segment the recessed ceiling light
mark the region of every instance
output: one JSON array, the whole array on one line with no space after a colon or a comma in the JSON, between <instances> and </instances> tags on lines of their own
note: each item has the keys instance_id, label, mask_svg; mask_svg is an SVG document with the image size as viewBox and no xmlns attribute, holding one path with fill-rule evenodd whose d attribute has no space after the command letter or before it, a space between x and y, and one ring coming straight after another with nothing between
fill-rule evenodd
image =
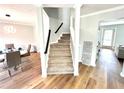
<instances>
[{"instance_id":1,"label":"recessed ceiling light","mask_svg":"<svg viewBox=\"0 0 124 93\"><path fill-rule=\"evenodd\" d=\"M9 14L4 15L7 17L11 17L11 15Z\"/></svg>"}]
</instances>

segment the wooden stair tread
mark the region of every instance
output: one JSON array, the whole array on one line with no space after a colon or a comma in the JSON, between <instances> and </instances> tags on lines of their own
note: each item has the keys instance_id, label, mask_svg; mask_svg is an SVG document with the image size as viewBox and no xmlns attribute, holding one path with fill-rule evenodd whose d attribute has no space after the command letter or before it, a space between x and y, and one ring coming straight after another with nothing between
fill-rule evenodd
<instances>
[{"instance_id":1,"label":"wooden stair tread","mask_svg":"<svg viewBox=\"0 0 124 93\"><path fill-rule=\"evenodd\" d=\"M66 66L67 67L71 67L69 66L73 67L72 63L70 62L66 63L56 63L58 64L54 63L49 64L51 63L49 63L48 67L57 67L55 66L59 67L63 67Z\"/></svg>"},{"instance_id":2,"label":"wooden stair tread","mask_svg":"<svg viewBox=\"0 0 124 93\"><path fill-rule=\"evenodd\" d=\"M66 39L68 38L64 39L61 38L57 41L63 41L68 42L66 41L70 42L70 39Z\"/></svg>"},{"instance_id":3,"label":"wooden stair tread","mask_svg":"<svg viewBox=\"0 0 124 93\"><path fill-rule=\"evenodd\" d=\"M55 52L51 50L50 53L49 57L50 56L56 55L60 56L58 55L65 56L71 56L71 52L69 51L61 53L63 52L61 51L55 51Z\"/></svg>"},{"instance_id":4,"label":"wooden stair tread","mask_svg":"<svg viewBox=\"0 0 124 93\"><path fill-rule=\"evenodd\" d=\"M49 47L54 48L64 48L62 47L66 48L70 48L70 46L68 45L52 45Z\"/></svg>"},{"instance_id":5,"label":"wooden stair tread","mask_svg":"<svg viewBox=\"0 0 124 93\"><path fill-rule=\"evenodd\" d=\"M50 45L52 46L56 45L54 46L64 46L62 45L66 46L65 45L69 46L71 44L69 43L64 43L58 42L60 43L54 43Z\"/></svg>"},{"instance_id":6,"label":"wooden stair tread","mask_svg":"<svg viewBox=\"0 0 124 93\"><path fill-rule=\"evenodd\" d=\"M62 36L70 36L70 34L62 34Z\"/></svg>"},{"instance_id":7,"label":"wooden stair tread","mask_svg":"<svg viewBox=\"0 0 124 93\"><path fill-rule=\"evenodd\" d=\"M71 60L70 57L58 57L57 59L55 58L50 58L48 63L52 63L57 62L57 63L64 62L62 63L66 62L69 63L67 62L72 62L72 58Z\"/></svg>"},{"instance_id":8,"label":"wooden stair tread","mask_svg":"<svg viewBox=\"0 0 124 93\"><path fill-rule=\"evenodd\" d=\"M73 72L73 67L71 66L66 66L69 67L64 69L64 66L59 66L59 70L57 67L49 67L48 69L48 73L51 72L51 73L54 72L54 73L57 72L61 72L59 73L64 72Z\"/></svg>"},{"instance_id":9,"label":"wooden stair tread","mask_svg":"<svg viewBox=\"0 0 124 93\"><path fill-rule=\"evenodd\" d=\"M61 50L61 47L59 51L59 49L51 49L48 51L53 52L60 52L58 53L63 52L70 52L71 54L71 50L68 48L67 47L64 51L63 47Z\"/></svg>"},{"instance_id":10,"label":"wooden stair tread","mask_svg":"<svg viewBox=\"0 0 124 93\"><path fill-rule=\"evenodd\" d=\"M53 48L49 50L55 51L53 50L58 51L67 51L71 48L67 47L68 48L59 47L55 48L57 47L53 47Z\"/></svg>"}]
</instances>

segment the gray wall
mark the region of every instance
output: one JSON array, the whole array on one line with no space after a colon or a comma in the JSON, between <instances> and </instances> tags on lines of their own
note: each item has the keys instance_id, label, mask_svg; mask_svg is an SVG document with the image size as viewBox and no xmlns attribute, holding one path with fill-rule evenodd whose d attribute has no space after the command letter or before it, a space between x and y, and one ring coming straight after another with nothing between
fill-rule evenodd
<instances>
[{"instance_id":1,"label":"gray wall","mask_svg":"<svg viewBox=\"0 0 124 93\"><path fill-rule=\"evenodd\" d=\"M50 38L51 42L56 42L62 33L66 32L69 33L70 32L69 28L70 30L69 26L70 28L70 9L68 8L44 8L44 9L48 15L49 16L50 28L52 32L51 35L51 40ZM54 33L59 26L63 21L63 25L60 29L57 34Z\"/></svg>"},{"instance_id":2,"label":"gray wall","mask_svg":"<svg viewBox=\"0 0 124 93\"><path fill-rule=\"evenodd\" d=\"M44 9L48 15L50 17L58 19L59 15L59 9L57 8L44 8Z\"/></svg>"},{"instance_id":3,"label":"gray wall","mask_svg":"<svg viewBox=\"0 0 124 93\"><path fill-rule=\"evenodd\" d=\"M70 32L70 27L69 29L70 25L70 9L66 8L62 8L64 9L61 9L59 17L62 21L64 23L63 26L64 30L63 28L63 32Z\"/></svg>"},{"instance_id":4,"label":"gray wall","mask_svg":"<svg viewBox=\"0 0 124 93\"><path fill-rule=\"evenodd\" d=\"M124 24L122 25L118 25L117 28L116 41L116 46L123 44L124 46Z\"/></svg>"}]
</instances>

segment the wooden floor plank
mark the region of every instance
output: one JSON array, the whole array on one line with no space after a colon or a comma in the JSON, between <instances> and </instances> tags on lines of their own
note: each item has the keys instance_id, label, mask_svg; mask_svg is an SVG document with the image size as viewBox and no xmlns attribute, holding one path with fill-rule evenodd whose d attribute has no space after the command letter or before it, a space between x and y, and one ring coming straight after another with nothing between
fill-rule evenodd
<instances>
[{"instance_id":1,"label":"wooden floor plank","mask_svg":"<svg viewBox=\"0 0 124 93\"><path fill-rule=\"evenodd\" d=\"M48 75L48 77L46 78L42 78L41 75L41 70L40 57L38 53L34 53L29 57L31 61L30 61L32 66L28 69L23 69L25 70L16 74L11 77L8 77L0 81L0 88L11 89L17 89L26 88L31 89L29 88L38 89L114 89L119 88L124 89L124 78L120 77L120 73L122 68L122 64L120 63L119 62L112 51L103 49L104 50L101 50L98 61L96 63L96 67L87 66L80 63L79 68L79 76L75 76L72 74L68 74L52 75ZM24 65L27 66L29 65ZM30 64L29 62L28 64Z\"/></svg>"},{"instance_id":2,"label":"wooden floor plank","mask_svg":"<svg viewBox=\"0 0 124 93\"><path fill-rule=\"evenodd\" d=\"M96 85L96 80L95 80L91 78L90 77L86 86L86 89L94 89Z\"/></svg>"}]
</instances>

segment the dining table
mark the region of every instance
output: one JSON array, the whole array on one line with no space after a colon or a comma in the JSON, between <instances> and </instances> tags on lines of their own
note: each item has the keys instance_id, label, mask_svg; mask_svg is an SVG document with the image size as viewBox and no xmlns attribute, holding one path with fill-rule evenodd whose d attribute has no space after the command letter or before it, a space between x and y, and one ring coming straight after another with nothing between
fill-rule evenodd
<instances>
[{"instance_id":1,"label":"dining table","mask_svg":"<svg viewBox=\"0 0 124 93\"><path fill-rule=\"evenodd\" d=\"M21 60L19 61L20 58L21 58L21 55L25 54L27 52L26 50L11 50L11 51L9 50L9 51L2 51L2 52L0 52L0 63L2 63L2 64L0 64L0 65L3 65L1 66L2 68L6 68L8 71L9 72L9 75L11 77L11 70L9 69L14 68L14 71L17 71L18 69L17 65L18 65L18 62L20 62ZM18 60L18 62L16 64L13 65L14 60L13 62L12 61L7 61L7 60L12 60L12 58L10 58L10 56L7 56L9 52L10 53L9 55L12 53L13 56L16 54L13 54L14 53L18 54L18 51L20 52L19 54L20 54L20 58L19 58L19 55L17 55L17 57L15 58L15 57L13 57L13 59L17 61ZM8 62L10 62L9 64ZM1 71L3 71L3 69ZM3 66L5 66L3 67ZM8 58L9 58L9 59ZM19 59L18 58L19 58ZM12 63L11 62L12 62Z\"/></svg>"},{"instance_id":2,"label":"dining table","mask_svg":"<svg viewBox=\"0 0 124 93\"><path fill-rule=\"evenodd\" d=\"M5 51L1 53L0 54L0 60L5 59L6 61L6 53L10 52L12 51ZM27 50L20 50L20 56L28 52L27 51ZM19 51L17 50L12 50L15 51Z\"/></svg>"}]
</instances>

